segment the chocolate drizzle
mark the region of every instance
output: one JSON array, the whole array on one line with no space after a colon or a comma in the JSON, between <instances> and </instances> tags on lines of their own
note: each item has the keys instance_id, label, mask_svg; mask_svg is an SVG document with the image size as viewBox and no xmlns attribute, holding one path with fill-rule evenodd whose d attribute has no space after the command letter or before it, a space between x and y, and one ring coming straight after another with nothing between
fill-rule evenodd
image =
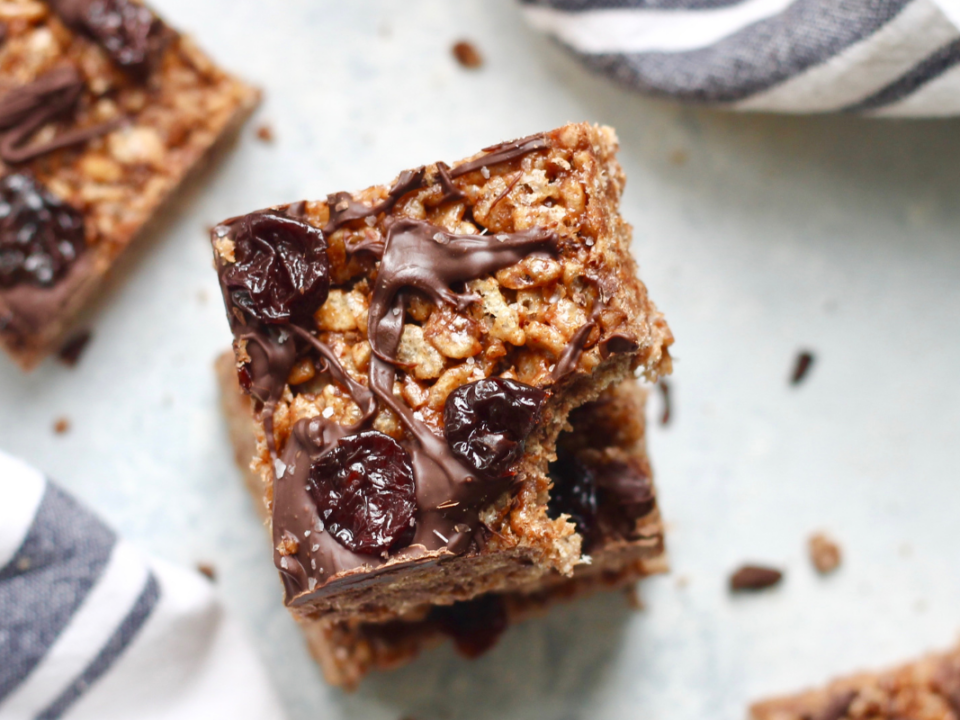
<instances>
[{"instance_id":1,"label":"chocolate drizzle","mask_svg":"<svg viewBox=\"0 0 960 720\"><path fill-rule=\"evenodd\" d=\"M16 164L26 162L56 150L84 143L119 126L122 120L117 119L85 128L76 129L61 133L49 141L30 146L25 144L41 128L51 121L65 117L74 111L84 87L84 81L74 66L63 66L46 72L27 85L13 89L0 99L0 130L4 133L0 139L0 157L6 164Z\"/></svg>"},{"instance_id":2,"label":"chocolate drizzle","mask_svg":"<svg viewBox=\"0 0 960 720\"><path fill-rule=\"evenodd\" d=\"M481 157L461 164L451 170L449 174L453 179L473 171L496 164L511 161L534 151L548 148L549 144L545 135L537 134L512 141L497 144L483 149L487 154Z\"/></svg>"},{"instance_id":3,"label":"chocolate drizzle","mask_svg":"<svg viewBox=\"0 0 960 720\"><path fill-rule=\"evenodd\" d=\"M340 192L328 195L327 202L330 209L330 217L323 229L324 234L331 234L348 222L369 217L374 217L381 213L388 213L401 198L407 193L423 187L425 167L414 170L403 171L388 192L387 198L373 206L369 206L354 200L351 194L346 192Z\"/></svg>"}]
</instances>

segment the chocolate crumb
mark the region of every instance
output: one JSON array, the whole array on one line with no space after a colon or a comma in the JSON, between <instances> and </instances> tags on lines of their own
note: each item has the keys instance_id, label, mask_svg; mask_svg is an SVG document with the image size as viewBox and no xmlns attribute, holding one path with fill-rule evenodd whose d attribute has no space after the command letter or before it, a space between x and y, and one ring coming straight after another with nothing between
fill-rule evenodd
<instances>
[{"instance_id":1,"label":"chocolate crumb","mask_svg":"<svg viewBox=\"0 0 960 720\"><path fill-rule=\"evenodd\" d=\"M670 386L666 379L662 379L657 383L662 397L663 408L660 420L660 424L664 426L668 425L671 419L671 401Z\"/></svg>"},{"instance_id":2,"label":"chocolate crumb","mask_svg":"<svg viewBox=\"0 0 960 720\"><path fill-rule=\"evenodd\" d=\"M66 341L59 351L58 356L61 362L70 367L76 366L87 345L93 336L90 330L84 330L74 335Z\"/></svg>"},{"instance_id":3,"label":"chocolate crumb","mask_svg":"<svg viewBox=\"0 0 960 720\"><path fill-rule=\"evenodd\" d=\"M66 433L70 430L71 424L69 419L65 417L61 417L56 420L54 424L53 429L56 434L61 435Z\"/></svg>"},{"instance_id":4,"label":"chocolate crumb","mask_svg":"<svg viewBox=\"0 0 960 720\"><path fill-rule=\"evenodd\" d=\"M819 713L810 716L810 720L839 720L845 716L859 693L855 690L851 690L840 694L835 695Z\"/></svg>"},{"instance_id":5,"label":"chocolate crumb","mask_svg":"<svg viewBox=\"0 0 960 720\"><path fill-rule=\"evenodd\" d=\"M799 385L804 379L808 373L815 359L813 354L808 351L802 351L797 355L793 372L791 376L791 385Z\"/></svg>"},{"instance_id":6,"label":"chocolate crumb","mask_svg":"<svg viewBox=\"0 0 960 720\"><path fill-rule=\"evenodd\" d=\"M825 574L832 572L839 566L842 558L839 545L823 533L815 533L810 538L808 544L809 552L811 560L818 572Z\"/></svg>"},{"instance_id":7,"label":"chocolate crumb","mask_svg":"<svg viewBox=\"0 0 960 720\"><path fill-rule=\"evenodd\" d=\"M730 588L733 592L762 590L778 584L784 575L781 571L763 566L751 565L744 565L730 577Z\"/></svg>"},{"instance_id":8,"label":"chocolate crumb","mask_svg":"<svg viewBox=\"0 0 960 720\"><path fill-rule=\"evenodd\" d=\"M203 575L207 577L210 581L215 582L216 580L216 571L213 565L206 563L197 563L196 569Z\"/></svg>"},{"instance_id":9,"label":"chocolate crumb","mask_svg":"<svg viewBox=\"0 0 960 720\"><path fill-rule=\"evenodd\" d=\"M453 45L452 52L457 61L465 68L475 69L481 67L484 61L482 56L473 44L464 40L462 40Z\"/></svg>"},{"instance_id":10,"label":"chocolate crumb","mask_svg":"<svg viewBox=\"0 0 960 720\"><path fill-rule=\"evenodd\" d=\"M256 130L256 137L260 140L266 143L272 143L275 138L273 130L271 126L267 124L261 124Z\"/></svg>"}]
</instances>

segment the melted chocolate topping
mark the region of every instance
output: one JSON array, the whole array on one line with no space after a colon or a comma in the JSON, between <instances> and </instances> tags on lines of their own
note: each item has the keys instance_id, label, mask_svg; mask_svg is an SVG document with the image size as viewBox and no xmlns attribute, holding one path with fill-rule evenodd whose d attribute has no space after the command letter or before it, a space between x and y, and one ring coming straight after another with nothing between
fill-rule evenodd
<instances>
[{"instance_id":1,"label":"melted chocolate topping","mask_svg":"<svg viewBox=\"0 0 960 720\"><path fill-rule=\"evenodd\" d=\"M382 329L388 310L395 316L402 315L402 308L394 303L399 296L412 290L421 292L436 303L451 305L461 312L480 299L476 295L454 292L450 286L478 278L514 264L536 252L556 253L558 240L555 232L539 228L513 233L498 233L494 235L460 235L451 233L427 222L399 217L390 222L384 252L371 300L368 318L368 334L373 352L382 359L394 361L384 350L385 340Z\"/></svg>"},{"instance_id":2,"label":"melted chocolate topping","mask_svg":"<svg viewBox=\"0 0 960 720\"><path fill-rule=\"evenodd\" d=\"M51 121L69 115L75 108L84 87L84 82L78 71L73 66L63 66L46 72L27 85L13 89L0 99L0 131L4 131L0 143L0 157L6 164L16 164L29 161L55 150L84 143L117 127L123 120L117 119L89 127L71 130L60 134L47 142L26 147L26 143L34 133Z\"/></svg>"},{"instance_id":3,"label":"melted chocolate topping","mask_svg":"<svg viewBox=\"0 0 960 720\"><path fill-rule=\"evenodd\" d=\"M422 188L424 183L425 167L414 170L407 170L402 172L395 183L388 192L387 198L373 206L369 206L354 200L351 194L346 192L340 192L328 195L327 201L330 211L330 219L323 229L324 234L331 234L348 222L369 217L375 217L381 213L388 213L394 206L406 193Z\"/></svg>"},{"instance_id":4,"label":"melted chocolate topping","mask_svg":"<svg viewBox=\"0 0 960 720\"><path fill-rule=\"evenodd\" d=\"M467 173L500 163L511 161L534 151L549 148L548 139L542 134L538 134L484 148L484 152L489 154L461 164L451 170L449 174L452 178L456 178Z\"/></svg>"}]
</instances>

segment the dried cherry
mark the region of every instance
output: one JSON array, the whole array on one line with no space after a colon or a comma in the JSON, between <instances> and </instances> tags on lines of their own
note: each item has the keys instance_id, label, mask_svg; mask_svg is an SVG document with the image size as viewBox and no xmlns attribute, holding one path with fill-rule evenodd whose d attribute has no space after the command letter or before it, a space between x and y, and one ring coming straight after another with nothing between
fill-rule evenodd
<instances>
[{"instance_id":1,"label":"dried cherry","mask_svg":"<svg viewBox=\"0 0 960 720\"><path fill-rule=\"evenodd\" d=\"M78 13L75 9L70 19L75 27L96 41L119 67L140 79L145 79L157 65L168 38L168 30L161 20L147 7L131 0L93 0L82 4ZM61 5L67 4L60 0Z\"/></svg>"},{"instance_id":2,"label":"dried cherry","mask_svg":"<svg viewBox=\"0 0 960 720\"><path fill-rule=\"evenodd\" d=\"M392 438L377 431L370 430L340 439L336 447L313 463L310 470L307 488L327 531L351 551L362 553L379 553L396 547L412 538L412 522L416 508L416 495L413 471L407 452Z\"/></svg>"},{"instance_id":3,"label":"dried cherry","mask_svg":"<svg viewBox=\"0 0 960 720\"><path fill-rule=\"evenodd\" d=\"M29 173L13 173L0 178L0 287L11 287L23 282L48 288L60 280L85 248L84 220L81 213L52 194Z\"/></svg>"},{"instance_id":4,"label":"dried cherry","mask_svg":"<svg viewBox=\"0 0 960 720\"><path fill-rule=\"evenodd\" d=\"M487 594L471 600L458 602L448 606L435 606L431 611L429 617L443 633L451 637L460 653L469 658L477 658L493 647L507 626L508 619L504 601L499 595Z\"/></svg>"},{"instance_id":5,"label":"dried cherry","mask_svg":"<svg viewBox=\"0 0 960 720\"><path fill-rule=\"evenodd\" d=\"M597 498L597 478L593 468L571 455L560 452L557 460L549 466L549 475L553 483L548 503L548 515L554 519L566 513L575 524L579 533L584 537L585 545L589 544L596 527L598 505Z\"/></svg>"},{"instance_id":6,"label":"dried cherry","mask_svg":"<svg viewBox=\"0 0 960 720\"><path fill-rule=\"evenodd\" d=\"M484 477L496 479L507 476L513 466L522 456L526 439L539 421L546 394L543 390L508 379L493 377L466 384L450 393L446 401L444 414L445 436L454 454Z\"/></svg>"},{"instance_id":7,"label":"dried cherry","mask_svg":"<svg viewBox=\"0 0 960 720\"><path fill-rule=\"evenodd\" d=\"M322 231L300 220L269 213L253 213L237 221L233 238L235 261L223 270L222 280L234 305L255 318L267 323L282 324L308 319L326 299L330 285L327 246Z\"/></svg>"}]
</instances>

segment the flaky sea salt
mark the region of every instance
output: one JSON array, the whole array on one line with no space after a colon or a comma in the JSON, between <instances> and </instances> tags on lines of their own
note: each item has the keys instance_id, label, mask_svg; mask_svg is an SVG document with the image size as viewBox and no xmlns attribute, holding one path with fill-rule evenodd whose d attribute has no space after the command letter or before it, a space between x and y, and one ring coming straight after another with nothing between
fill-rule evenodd
<instances>
[{"instance_id":1,"label":"flaky sea salt","mask_svg":"<svg viewBox=\"0 0 960 720\"><path fill-rule=\"evenodd\" d=\"M488 179L492 176L488 167L485 166L481 168L481 172L482 176L486 179Z\"/></svg>"},{"instance_id":2,"label":"flaky sea salt","mask_svg":"<svg viewBox=\"0 0 960 720\"><path fill-rule=\"evenodd\" d=\"M326 407L321 413L323 417L328 419L333 416L335 410L331 407Z\"/></svg>"},{"instance_id":3,"label":"flaky sea salt","mask_svg":"<svg viewBox=\"0 0 960 720\"><path fill-rule=\"evenodd\" d=\"M276 458L274 462L275 477L279 479L283 476L287 468L286 464L280 459Z\"/></svg>"}]
</instances>

